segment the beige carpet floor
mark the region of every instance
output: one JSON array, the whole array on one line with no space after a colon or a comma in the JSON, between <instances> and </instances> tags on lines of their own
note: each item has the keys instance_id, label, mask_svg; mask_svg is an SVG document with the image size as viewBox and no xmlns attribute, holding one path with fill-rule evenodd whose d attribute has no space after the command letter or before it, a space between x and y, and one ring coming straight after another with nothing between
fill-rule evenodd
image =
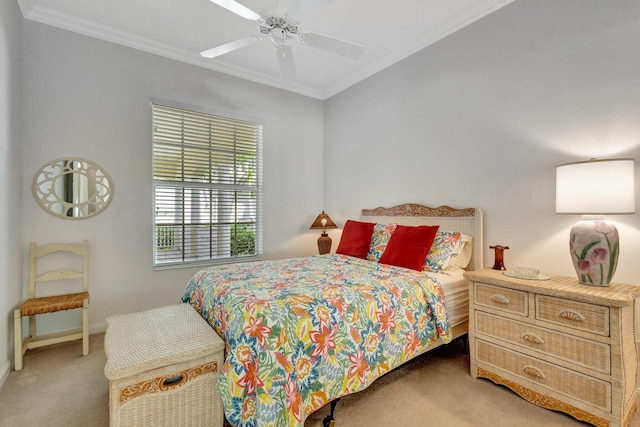
<instances>
[{"instance_id":1,"label":"beige carpet floor","mask_svg":"<svg viewBox=\"0 0 640 427\"><path fill-rule=\"evenodd\" d=\"M544 426L564 426L573 427L586 425L566 415L537 407L520 398L509 390L485 380L474 380L469 374L469 357L460 353L461 343L454 344L437 349L382 377L365 391L345 397L338 403L336 411L336 427L420 426L447 427L485 426L489 427ZM104 334L91 335L91 354L82 357L80 341L46 347L26 352L23 371L12 371L0 390L0 427L56 426L65 427L86 426L108 426L108 384L103 372L106 359L103 349ZM318 411L307 420L305 427L321 427L323 418L330 412L328 406ZM636 413L632 426L640 426L640 414Z\"/></svg>"}]
</instances>

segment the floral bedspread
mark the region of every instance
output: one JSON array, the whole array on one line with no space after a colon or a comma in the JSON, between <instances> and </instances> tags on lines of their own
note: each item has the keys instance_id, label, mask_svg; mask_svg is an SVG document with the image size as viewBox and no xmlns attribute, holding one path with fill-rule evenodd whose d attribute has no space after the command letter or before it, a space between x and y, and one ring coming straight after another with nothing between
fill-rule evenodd
<instances>
[{"instance_id":1,"label":"floral bedspread","mask_svg":"<svg viewBox=\"0 0 640 427\"><path fill-rule=\"evenodd\" d=\"M221 370L218 386L228 421L235 426L303 426L308 415L338 397L364 389L380 376L425 351L430 342L439 338L448 343L451 337L442 288L424 273L345 256L332 254L319 256L218 266L201 270L189 282L182 300L191 303L226 340L226 360Z\"/></svg>"}]
</instances>

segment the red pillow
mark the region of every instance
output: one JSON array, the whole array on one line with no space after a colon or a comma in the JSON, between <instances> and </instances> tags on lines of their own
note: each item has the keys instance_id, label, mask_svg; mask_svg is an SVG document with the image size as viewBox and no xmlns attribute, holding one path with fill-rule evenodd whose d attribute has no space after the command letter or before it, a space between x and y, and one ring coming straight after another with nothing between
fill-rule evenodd
<instances>
[{"instance_id":1,"label":"red pillow","mask_svg":"<svg viewBox=\"0 0 640 427\"><path fill-rule=\"evenodd\" d=\"M348 220L347 221L344 226L340 242L336 251L336 253L355 257L365 259L369 249L371 238L375 224L371 223Z\"/></svg>"},{"instance_id":2,"label":"red pillow","mask_svg":"<svg viewBox=\"0 0 640 427\"><path fill-rule=\"evenodd\" d=\"M391 237L385 250L378 263L388 264L420 271L422 270L422 266L438 230L439 226L408 226L398 225Z\"/></svg>"}]
</instances>

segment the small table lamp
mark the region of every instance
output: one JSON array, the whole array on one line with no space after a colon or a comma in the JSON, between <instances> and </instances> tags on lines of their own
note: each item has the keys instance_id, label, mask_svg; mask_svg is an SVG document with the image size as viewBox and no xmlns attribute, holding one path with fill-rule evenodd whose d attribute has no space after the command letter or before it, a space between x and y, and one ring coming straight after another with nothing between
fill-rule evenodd
<instances>
[{"instance_id":1,"label":"small table lamp","mask_svg":"<svg viewBox=\"0 0 640 427\"><path fill-rule=\"evenodd\" d=\"M319 253L321 255L329 253L332 245L332 240L325 231L328 229L333 229L337 228L336 224L332 221L330 217L323 211L317 217L313 223L310 227L310 229L319 229L323 230L321 235L317 241Z\"/></svg>"},{"instance_id":2,"label":"small table lamp","mask_svg":"<svg viewBox=\"0 0 640 427\"><path fill-rule=\"evenodd\" d=\"M618 232L614 225L604 220L604 214L635 214L635 192L634 159L621 158L623 159L592 160L561 165L556 168L556 214L583 214L582 220L572 227L570 234L570 253L580 283L588 285L609 286L616 269L619 252L619 239Z\"/></svg>"}]
</instances>

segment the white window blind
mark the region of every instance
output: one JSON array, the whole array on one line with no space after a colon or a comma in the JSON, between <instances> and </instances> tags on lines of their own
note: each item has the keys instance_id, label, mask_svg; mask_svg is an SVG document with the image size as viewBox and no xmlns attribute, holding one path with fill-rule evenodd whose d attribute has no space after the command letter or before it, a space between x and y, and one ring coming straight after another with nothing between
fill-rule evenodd
<instances>
[{"instance_id":1,"label":"white window blind","mask_svg":"<svg viewBox=\"0 0 640 427\"><path fill-rule=\"evenodd\" d=\"M236 259L251 259L261 257L261 170L262 124L236 118L213 114L190 107L177 106L170 103L161 104L157 100L152 101L153 142L154 248L154 267L199 262L226 262Z\"/></svg>"}]
</instances>

